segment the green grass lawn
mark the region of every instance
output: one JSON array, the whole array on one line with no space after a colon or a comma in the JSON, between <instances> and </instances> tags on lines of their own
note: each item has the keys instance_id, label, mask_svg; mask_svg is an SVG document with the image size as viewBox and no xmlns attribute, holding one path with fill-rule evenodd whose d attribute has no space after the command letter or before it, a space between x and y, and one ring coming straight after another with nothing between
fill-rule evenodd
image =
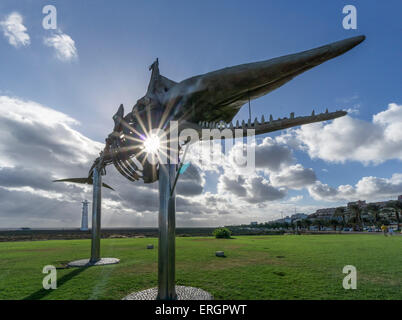
<instances>
[{"instance_id":1,"label":"green grass lawn","mask_svg":"<svg viewBox=\"0 0 402 320\"><path fill-rule=\"evenodd\" d=\"M228 240L209 237L176 238L176 274L177 284L198 287L208 291L217 299L402 299L402 236L386 237L379 235L313 235L287 236L241 236ZM58 290L42 290L42 269L46 264L61 267L70 261L89 257L90 240L83 240L20 242L0 242L0 299L120 299L131 292L157 286L157 238L140 239L106 239L102 241L102 257L116 257L121 259L120 264L100 267L57 269ZM354 265L358 271L357 290L345 290L342 286L342 281L345 275L341 271L345 265ZM218 258L214 255L217 250L224 250L227 258ZM147 250L146 245L152 243L156 246L154 250Z\"/></svg>"}]
</instances>

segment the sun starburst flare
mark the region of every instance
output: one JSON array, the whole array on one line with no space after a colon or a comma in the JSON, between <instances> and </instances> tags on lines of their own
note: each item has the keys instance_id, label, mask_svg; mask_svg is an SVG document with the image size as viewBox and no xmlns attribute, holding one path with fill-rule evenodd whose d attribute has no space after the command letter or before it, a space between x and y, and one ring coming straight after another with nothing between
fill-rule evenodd
<instances>
[{"instance_id":1,"label":"sun starburst flare","mask_svg":"<svg viewBox=\"0 0 402 320\"><path fill-rule=\"evenodd\" d=\"M158 136L153 134L146 138L143 144L146 152L149 154L155 154L159 151L160 147L160 140Z\"/></svg>"}]
</instances>

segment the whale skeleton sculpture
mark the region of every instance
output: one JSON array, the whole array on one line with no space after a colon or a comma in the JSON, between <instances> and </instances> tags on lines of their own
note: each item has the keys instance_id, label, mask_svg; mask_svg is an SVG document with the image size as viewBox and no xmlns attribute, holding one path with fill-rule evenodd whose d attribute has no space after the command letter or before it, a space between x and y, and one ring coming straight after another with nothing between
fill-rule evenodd
<instances>
[{"instance_id":1,"label":"whale skeleton sculpture","mask_svg":"<svg viewBox=\"0 0 402 320\"><path fill-rule=\"evenodd\" d=\"M330 120L347 115L345 111L328 112L317 114L313 113L309 116L295 117L293 112L288 118L274 120L271 114L267 121L262 116L261 120L238 122L234 125L231 121L243 105L280 87L298 75L348 51L362 42L366 36L358 36L302 52L268 60L231 67L190 78L178 83L160 75L158 58L150 67L152 74L146 95L137 101L130 113L124 115L124 108L121 104L113 118L115 123L113 131L106 139L105 147L90 169L88 178L58 180L62 181L93 184L94 199L93 204L93 234L91 260L99 259L100 216L102 176L107 165L113 164L122 175L131 181L142 180L146 183L151 183L159 180L159 195L160 199L159 220L158 289L158 299L176 299L175 284L175 186L177 182L178 164L168 159L167 163L152 164L147 160L148 152L144 146L150 138L151 131L157 128L167 136L171 119L177 121L179 132L189 127L200 132L202 129L235 130L242 129L243 135L250 129L254 129L257 135L311 123Z\"/></svg>"}]
</instances>

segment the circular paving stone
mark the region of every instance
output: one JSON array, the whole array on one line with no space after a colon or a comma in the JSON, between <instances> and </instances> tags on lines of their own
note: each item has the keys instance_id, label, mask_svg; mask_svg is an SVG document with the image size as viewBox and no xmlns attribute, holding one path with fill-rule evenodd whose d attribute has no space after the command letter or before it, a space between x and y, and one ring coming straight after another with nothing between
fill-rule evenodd
<instances>
[{"instance_id":1,"label":"circular paving stone","mask_svg":"<svg viewBox=\"0 0 402 320\"><path fill-rule=\"evenodd\" d=\"M92 263L91 264L90 259L83 259L70 262L67 266L70 267L81 267L98 266L114 264L116 264L120 262L120 259L114 258L101 258L101 259L94 263Z\"/></svg>"}]
</instances>

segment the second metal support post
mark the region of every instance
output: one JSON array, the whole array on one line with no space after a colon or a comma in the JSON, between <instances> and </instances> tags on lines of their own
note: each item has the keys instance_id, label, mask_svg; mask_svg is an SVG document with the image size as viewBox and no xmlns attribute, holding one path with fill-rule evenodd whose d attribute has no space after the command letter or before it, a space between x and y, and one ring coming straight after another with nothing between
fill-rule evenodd
<instances>
[{"instance_id":1,"label":"second metal support post","mask_svg":"<svg viewBox=\"0 0 402 320\"><path fill-rule=\"evenodd\" d=\"M90 263L94 263L100 260L100 253L101 219L101 200L102 178L102 174L101 169L95 167L93 170L93 193L92 216L92 233L91 250L91 254Z\"/></svg>"}]
</instances>

